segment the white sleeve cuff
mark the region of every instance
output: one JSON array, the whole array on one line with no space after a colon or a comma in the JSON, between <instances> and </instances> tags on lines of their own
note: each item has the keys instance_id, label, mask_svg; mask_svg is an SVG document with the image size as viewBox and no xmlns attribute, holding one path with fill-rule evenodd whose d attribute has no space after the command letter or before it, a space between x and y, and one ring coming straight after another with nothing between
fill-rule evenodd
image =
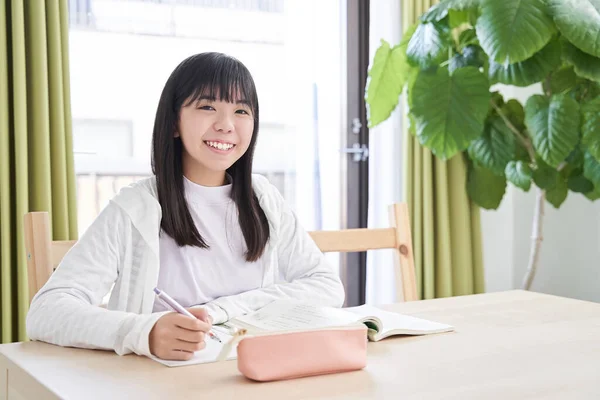
<instances>
[{"instance_id":1,"label":"white sleeve cuff","mask_svg":"<svg viewBox=\"0 0 600 400\"><path fill-rule=\"evenodd\" d=\"M211 302L199 307L204 307L208 312L213 321L213 324L219 324L229 321L229 316L225 309L216 304Z\"/></svg>"},{"instance_id":2,"label":"white sleeve cuff","mask_svg":"<svg viewBox=\"0 0 600 400\"><path fill-rule=\"evenodd\" d=\"M145 356L152 357L152 355L149 346L149 335L154 326L159 319L166 314L167 314L171 311L166 311L164 312L160 312L154 313L147 315L141 315L139 323L141 324L140 328L137 342L133 350L136 354Z\"/></svg>"}]
</instances>

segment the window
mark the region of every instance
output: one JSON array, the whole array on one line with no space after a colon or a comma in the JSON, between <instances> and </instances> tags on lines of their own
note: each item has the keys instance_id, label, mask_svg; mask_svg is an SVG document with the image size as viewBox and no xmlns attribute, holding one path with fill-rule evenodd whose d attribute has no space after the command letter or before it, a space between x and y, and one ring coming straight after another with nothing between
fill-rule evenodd
<instances>
[{"instance_id":1,"label":"window","mask_svg":"<svg viewBox=\"0 0 600 400\"><path fill-rule=\"evenodd\" d=\"M76 153L100 156L112 156L127 159L133 157L132 121L102 120L89 120L73 119L73 146Z\"/></svg>"},{"instance_id":2,"label":"window","mask_svg":"<svg viewBox=\"0 0 600 400\"><path fill-rule=\"evenodd\" d=\"M70 60L75 163L77 177L79 228L82 233L112 197L124 186L136 180L150 175L150 148L155 112L162 87L174 67L187 56L204 51L219 51L235 56L247 65L256 81L261 109L261 124L253 171L267 177L280 191L295 211L306 229L340 229L342 187L341 178L345 156L341 155L343 94L344 76L343 25L345 1L339 0L262 0L161 0L70 0Z\"/></svg>"}]
</instances>

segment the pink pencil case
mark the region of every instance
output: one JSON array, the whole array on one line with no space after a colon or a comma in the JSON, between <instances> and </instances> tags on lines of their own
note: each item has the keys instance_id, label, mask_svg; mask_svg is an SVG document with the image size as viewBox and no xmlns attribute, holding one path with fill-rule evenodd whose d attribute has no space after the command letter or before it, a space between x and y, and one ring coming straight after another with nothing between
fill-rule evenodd
<instances>
[{"instance_id":1,"label":"pink pencil case","mask_svg":"<svg viewBox=\"0 0 600 400\"><path fill-rule=\"evenodd\" d=\"M247 378L257 381L271 381L289 379L359 370L366 366L367 354L367 327L362 324L346 326L325 328L310 330L249 334L243 329L236 335L239 342L237 349L237 358L238 370Z\"/></svg>"}]
</instances>

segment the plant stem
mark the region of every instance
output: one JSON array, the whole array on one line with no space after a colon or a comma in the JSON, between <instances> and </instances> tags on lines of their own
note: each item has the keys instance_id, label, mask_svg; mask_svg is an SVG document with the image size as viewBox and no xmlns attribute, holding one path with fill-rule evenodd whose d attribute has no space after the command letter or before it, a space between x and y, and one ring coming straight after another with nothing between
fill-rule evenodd
<instances>
[{"instance_id":1,"label":"plant stem","mask_svg":"<svg viewBox=\"0 0 600 400\"><path fill-rule=\"evenodd\" d=\"M500 108L492 100L491 102L492 106L503 120L508 127L522 143L526 149L531 159L532 163L535 163L535 151L529 139L520 132L512 123L506 116Z\"/></svg>"},{"instance_id":2,"label":"plant stem","mask_svg":"<svg viewBox=\"0 0 600 400\"><path fill-rule=\"evenodd\" d=\"M551 73L547 75L545 79L545 85L548 90L545 91L546 96L549 97L551 96L550 86L551 76L552 75Z\"/></svg>"},{"instance_id":3,"label":"plant stem","mask_svg":"<svg viewBox=\"0 0 600 400\"><path fill-rule=\"evenodd\" d=\"M536 187L536 202L534 214L532 233L532 245L530 251L530 255L528 267L523 281L522 288L526 290L530 289L533 279L535 275L539 260L541 244L543 239L542 234L542 222L544 214L545 191Z\"/></svg>"},{"instance_id":4,"label":"plant stem","mask_svg":"<svg viewBox=\"0 0 600 400\"><path fill-rule=\"evenodd\" d=\"M585 86L582 94L579 96L578 101L579 102L581 103L585 98L585 97L587 94L589 87L589 81Z\"/></svg>"},{"instance_id":5,"label":"plant stem","mask_svg":"<svg viewBox=\"0 0 600 400\"><path fill-rule=\"evenodd\" d=\"M522 285L523 289L529 290L536 273L539 260L541 244L543 240L542 233L542 224L544 213L544 207L546 191L536 186L536 203L534 213L531 239L532 243L530 250L530 256L528 265ZM522 143L526 149L533 164L536 163L535 151L529 138L518 130L495 103L491 102L493 107L508 127ZM562 170L567 164L563 162L557 167L558 171Z\"/></svg>"}]
</instances>

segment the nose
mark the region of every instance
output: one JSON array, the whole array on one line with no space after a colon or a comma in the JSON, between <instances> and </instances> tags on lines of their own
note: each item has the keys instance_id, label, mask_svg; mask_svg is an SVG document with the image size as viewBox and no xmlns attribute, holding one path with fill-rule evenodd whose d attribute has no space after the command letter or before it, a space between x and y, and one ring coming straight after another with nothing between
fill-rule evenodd
<instances>
[{"instance_id":1,"label":"nose","mask_svg":"<svg viewBox=\"0 0 600 400\"><path fill-rule=\"evenodd\" d=\"M231 133L233 130L233 123L230 117L224 114L221 114L215 122L214 127L215 130L222 133Z\"/></svg>"}]
</instances>

